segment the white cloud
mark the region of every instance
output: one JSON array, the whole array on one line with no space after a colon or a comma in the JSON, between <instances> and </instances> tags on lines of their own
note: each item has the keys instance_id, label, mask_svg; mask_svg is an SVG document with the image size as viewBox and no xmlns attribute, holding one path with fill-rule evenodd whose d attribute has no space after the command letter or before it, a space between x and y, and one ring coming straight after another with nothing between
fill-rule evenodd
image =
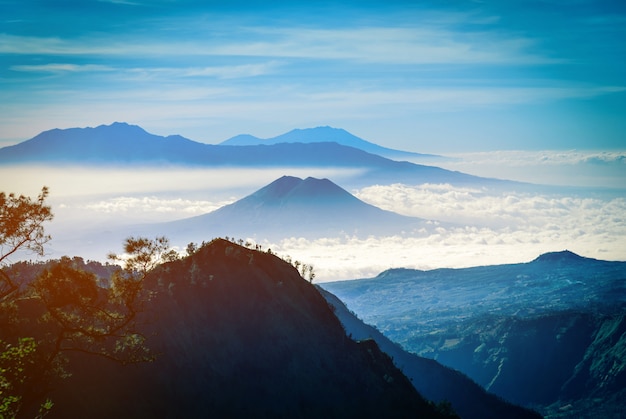
<instances>
[{"instance_id":1,"label":"white cloud","mask_svg":"<svg viewBox=\"0 0 626 419\"><path fill-rule=\"evenodd\" d=\"M549 224L556 224L566 231L577 229L594 230L597 222L623 219L626 215L626 198L603 199L584 197L540 195L528 193L510 193L496 194L477 189L454 187L450 185L434 185L426 184L413 187L401 183L388 186L370 186L354 192L355 196L373 205L406 215L472 225L495 227L505 227L513 229L535 227L539 228Z\"/></svg>"},{"instance_id":2,"label":"white cloud","mask_svg":"<svg viewBox=\"0 0 626 419\"><path fill-rule=\"evenodd\" d=\"M458 32L450 27L427 27L423 25L410 27L374 26L334 28L321 28L290 26L279 28L238 25L236 33L231 27L212 25L209 30L204 22L187 19L179 24L196 28L198 33L194 40L183 40L170 37L159 37L158 29L152 39L132 38L116 39L109 35L105 38L68 39L49 37L37 37L0 34L0 53L11 54L78 55L96 55L144 57L157 56L230 56L297 58L320 60L351 60L369 63L400 64L537 64L554 63L552 59L529 52L534 43L531 39L511 36L501 33L475 32Z\"/></svg>"},{"instance_id":3,"label":"white cloud","mask_svg":"<svg viewBox=\"0 0 626 419\"><path fill-rule=\"evenodd\" d=\"M181 218L204 214L215 210L232 202L232 199L217 202L204 200L192 200L179 198L171 199L163 198L155 196L141 197L135 197L122 196L104 200L76 205L76 210L82 210L99 213L120 215L127 217L141 218L142 220L153 219L160 221L164 219ZM67 204L64 208L70 208Z\"/></svg>"},{"instance_id":4,"label":"white cloud","mask_svg":"<svg viewBox=\"0 0 626 419\"><path fill-rule=\"evenodd\" d=\"M286 239L279 243L267 244L277 251L314 265L320 281L369 277L393 267L428 269L447 267L455 268L495 264L527 262L546 252L568 249L584 256L612 260L626 260L626 198L607 199L523 194L490 195L477 189L457 188L446 185L423 185L415 188L400 184L383 187L377 186L361 189L356 195L373 204L408 215L437 218L457 222L459 227L439 228L435 233L425 237L370 237L366 239L351 237L327 238L316 240L297 238Z\"/></svg>"},{"instance_id":5,"label":"white cloud","mask_svg":"<svg viewBox=\"0 0 626 419\"><path fill-rule=\"evenodd\" d=\"M231 79L253 77L274 73L281 63L274 60L261 63L253 63L237 65L211 66L199 67L151 67L120 69L120 76L124 76L123 72L129 74L130 78L137 77L142 80L157 80L162 79L171 81L181 77L212 77L220 79ZM189 96L181 96L181 98L188 98Z\"/></svg>"},{"instance_id":6,"label":"white cloud","mask_svg":"<svg viewBox=\"0 0 626 419\"><path fill-rule=\"evenodd\" d=\"M354 191L359 198L377 206L404 214L455 223L449 227L440 226L431 233L411 236L369 237L330 237L314 240L295 237L272 243L262 243L264 247L315 266L318 281L323 281L373 276L384 270L394 267L426 269L526 262L545 252L568 249L584 256L612 260L626 260L626 198L617 195L611 198L523 193L495 193L480 189L428 184L416 186L395 184L387 186L373 186ZM38 167L0 168L0 190L35 196L42 186L42 180L51 187L51 201L56 217L50 229L55 239L53 246L63 254L81 254L88 251L86 246L77 247L75 238L91 227L94 231L127 231L118 226L141 222L167 221L201 214L244 196L287 172L299 176L329 177L334 180L349 173L327 169L312 173L306 169L290 172L284 169L263 171L219 170L168 168L138 171L134 170L73 168L54 169ZM92 251L86 257L97 258L106 254L107 248Z\"/></svg>"},{"instance_id":7,"label":"white cloud","mask_svg":"<svg viewBox=\"0 0 626 419\"><path fill-rule=\"evenodd\" d=\"M125 0L98 0L99 2L116 4L125 5L136 6L140 6L144 4L145 3L129 1Z\"/></svg>"},{"instance_id":8,"label":"white cloud","mask_svg":"<svg viewBox=\"0 0 626 419\"><path fill-rule=\"evenodd\" d=\"M460 33L451 28L401 25L396 27L382 26L371 26L336 28L312 28L294 27L272 28L251 27L246 29L254 41L234 41L208 49L218 55L234 55L303 58L314 59L352 60L370 63L420 64L543 64L555 61L528 52L534 43L531 39L484 32Z\"/></svg>"},{"instance_id":9,"label":"white cloud","mask_svg":"<svg viewBox=\"0 0 626 419\"><path fill-rule=\"evenodd\" d=\"M10 69L15 71L26 72L67 73L87 72L91 72L114 71L114 68L108 66L88 64L84 65L61 63L49 63L51 64L33 65L19 65L11 66Z\"/></svg>"},{"instance_id":10,"label":"white cloud","mask_svg":"<svg viewBox=\"0 0 626 419\"><path fill-rule=\"evenodd\" d=\"M140 67L132 68L116 67L92 64L53 63L34 65L14 65L9 68L14 71L32 73L44 73L115 72L115 77L121 77L131 80L141 79L145 81L163 79L171 80L181 77L212 77L222 79L228 79L252 77L273 73L280 64L276 61L250 64L217 66L193 67Z\"/></svg>"},{"instance_id":11,"label":"white cloud","mask_svg":"<svg viewBox=\"0 0 626 419\"><path fill-rule=\"evenodd\" d=\"M546 150L532 151L510 150L453 154L449 154L454 160L438 162L439 166L451 170L455 170L482 176L516 180L530 183L604 188L608 187L619 188L624 188L624 177L626 173L626 150L601 151L587 150Z\"/></svg>"},{"instance_id":12,"label":"white cloud","mask_svg":"<svg viewBox=\"0 0 626 419\"><path fill-rule=\"evenodd\" d=\"M591 150L540 150L536 151L526 150L502 150L496 151L465 153L456 155L451 154L452 157L456 157L460 159L459 163L470 163L476 165L486 165L497 163L501 165L527 166L546 165L576 165L582 163L601 163L612 164L616 163L626 165L626 150L616 150L612 151L604 150L597 151Z\"/></svg>"},{"instance_id":13,"label":"white cloud","mask_svg":"<svg viewBox=\"0 0 626 419\"><path fill-rule=\"evenodd\" d=\"M97 168L77 165L59 166L34 165L10 165L0 166L0 191L21 193L35 196L44 184L49 186L52 200L63 202L70 200L86 200L99 202L122 196L141 197L157 195L168 199L177 198L184 195L186 199L202 197L199 201L214 202L250 193L286 174L302 177L311 176L325 178L342 179L360 172L356 169L287 167L264 169L225 168L196 168L163 165L123 167L101 167Z\"/></svg>"},{"instance_id":14,"label":"white cloud","mask_svg":"<svg viewBox=\"0 0 626 419\"><path fill-rule=\"evenodd\" d=\"M546 252L568 249L584 256L610 260L626 260L626 247L622 238L626 232L623 227L617 232L612 232L607 228L587 233L579 229L567 230L560 225L548 224L540 227L516 230L505 228L499 229L468 227L441 230L436 234L426 237L374 237L359 239L351 237L308 240L301 238L286 239L279 243L267 243L265 247L271 247L273 251L314 265L318 281L362 278L374 276L387 269L400 267L426 270L440 268L455 268L513 263L527 262Z\"/></svg>"}]
</instances>

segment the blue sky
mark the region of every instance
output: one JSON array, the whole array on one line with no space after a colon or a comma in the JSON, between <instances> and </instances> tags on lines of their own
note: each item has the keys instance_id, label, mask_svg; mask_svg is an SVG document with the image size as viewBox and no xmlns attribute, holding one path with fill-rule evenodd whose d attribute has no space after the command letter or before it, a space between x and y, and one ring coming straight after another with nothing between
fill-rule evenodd
<instances>
[{"instance_id":1,"label":"blue sky","mask_svg":"<svg viewBox=\"0 0 626 419\"><path fill-rule=\"evenodd\" d=\"M463 1L254 2L250 1L98 0L62 1L0 0L0 146L22 141L46 129L101 125L117 121L131 122L159 135L180 134L198 141L216 143L242 132L268 138L292 129L328 125L344 128L363 138L390 147L422 152L449 152L531 149L626 149L626 3L621 0Z\"/></svg>"}]
</instances>

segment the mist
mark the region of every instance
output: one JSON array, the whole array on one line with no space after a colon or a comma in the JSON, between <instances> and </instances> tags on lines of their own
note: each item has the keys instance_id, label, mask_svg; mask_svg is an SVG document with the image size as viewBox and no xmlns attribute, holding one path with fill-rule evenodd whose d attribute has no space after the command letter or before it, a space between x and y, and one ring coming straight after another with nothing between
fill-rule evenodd
<instances>
[{"instance_id":1,"label":"mist","mask_svg":"<svg viewBox=\"0 0 626 419\"><path fill-rule=\"evenodd\" d=\"M617 194L603 197L581 194L565 188L562 193L499 191L442 184L407 185L393 184L347 189L361 200L384 209L405 215L450 223L428 234L384 236L361 238L339 235L315 240L304 237L287 237L279 241L269 241L262 237L240 237L260 244L276 253L314 265L319 282L373 276L389 268L401 267L421 269L452 268L530 261L542 253L567 249L587 257L611 260L626 260L626 198ZM0 167L0 191L36 196L44 184L50 187L49 201L56 218L46 227L53 238L47 248L47 257L82 256L88 259L104 260L109 251L119 251L123 240L134 233L138 225L175 220L205 214L244 197L283 175L325 177L341 185L355 174L354 170L287 168L265 169L206 169L179 167L107 168L26 166ZM188 243L172 243L182 254ZM198 237L196 242L209 241L214 237Z\"/></svg>"}]
</instances>

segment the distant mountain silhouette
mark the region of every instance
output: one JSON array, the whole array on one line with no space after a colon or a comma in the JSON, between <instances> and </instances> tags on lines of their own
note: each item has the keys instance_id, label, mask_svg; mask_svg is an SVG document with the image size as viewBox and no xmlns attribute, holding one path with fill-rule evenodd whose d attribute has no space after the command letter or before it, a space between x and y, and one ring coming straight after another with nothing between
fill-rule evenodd
<instances>
[{"instance_id":1,"label":"distant mountain silhouette","mask_svg":"<svg viewBox=\"0 0 626 419\"><path fill-rule=\"evenodd\" d=\"M301 277L293 266L270 254L245 248L219 238L203 246L190 257L167 264L153 271L144 282L148 296L136 325L157 358L153 363L123 366L106 359L75 352L68 353L72 376L59 382L50 396L55 405L49 417L137 418L444 418L416 390L373 341L356 342L348 338L340 323L316 288Z\"/></svg>"},{"instance_id":2,"label":"distant mountain silhouette","mask_svg":"<svg viewBox=\"0 0 626 419\"><path fill-rule=\"evenodd\" d=\"M150 134L137 126L117 122L110 125L103 125L93 128L85 128L55 129L43 132L31 139L18 144L0 149L0 162L48 162L75 163L94 162L109 163L155 161L167 161L170 157L176 162L183 162L186 158L190 158L203 149L203 145L177 135L165 137Z\"/></svg>"},{"instance_id":3,"label":"distant mountain silhouette","mask_svg":"<svg viewBox=\"0 0 626 419\"><path fill-rule=\"evenodd\" d=\"M387 270L375 278L320 284L338 297L362 319L384 331L385 335L411 352L434 359L445 365L463 372L491 392L513 402L539 409L541 413L552 416L578 418L619 417L626 407L623 396L626 383L626 262L612 262L582 257L570 251L545 253L529 263L426 271L403 269Z\"/></svg>"},{"instance_id":4,"label":"distant mountain silhouette","mask_svg":"<svg viewBox=\"0 0 626 419\"><path fill-rule=\"evenodd\" d=\"M310 177L305 179L289 176L284 176L242 199L207 214L173 222L159 224L155 226L155 230L160 230L174 239L181 237L196 237L192 241L197 241L208 235L217 236L222 235L244 237L255 237L259 239L276 239L293 236L310 238L346 235L368 236L373 234L380 235L400 234L423 228L435 227L429 222L419 218L404 216L375 207L360 200L328 179L318 179Z\"/></svg>"},{"instance_id":5,"label":"distant mountain silhouette","mask_svg":"<svg viewBox=\"0 0 626 419\"><path fill-rule=\"evenodd\" d=\"M543 254L537 258L532 262L542 262L553 263L557 262L564 263L572 263L590 261L595 259L586 258L567 250L557 252L551 252Z\"/></svg>"},{"instance_id":6,"label":"distant mountain silhouette","mask_svg":"<svg viewBox=\"0 0 626 419\"><path fill-rule=\"evenodd\" d=\"M393 159L403 158L438 159L443 159L442 156L409 152L391 149L364 140L354 135L343 129L324 126L315 128L301 129L295 129L284 134L271 138L263 139L250 135L245 134L236 136L222 142L221 145L234 145L238 146L247 145L269 145L283 143L309 143L334 142L346 146L353 147L374 154Z\"/></svg>"},{"instance_id":7,"label":"distant mountain silhouette","mask_svg":"<svg viewBox=\"0 0 626 419\"><path fill-rule=\"evenodd\" d=\"M235 167L258 168L285 167L323 167L359 169L350 181L353 187L362 187L373 183L384 184L401 182L413 184L430 183L470 184L485 186L513 185L518 183L479 177L429 166L391 160L354 147L331 142L283 142L271 145L247 145L237 146L202 144L177 135L164 137L151 134L136 126L123 123L115 123L91 128L57 129L46 131L27 141L0 149L0 164L12 164L19 163L131 165L170 164L209 167Z\"/></svg>"}]
</instances>

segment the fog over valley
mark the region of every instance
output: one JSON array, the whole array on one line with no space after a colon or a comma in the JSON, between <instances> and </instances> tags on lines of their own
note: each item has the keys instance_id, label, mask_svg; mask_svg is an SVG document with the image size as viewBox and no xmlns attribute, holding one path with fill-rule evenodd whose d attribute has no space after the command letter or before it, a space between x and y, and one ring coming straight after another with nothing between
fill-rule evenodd
<instances>
[{"instance_id":1,"label":"fog over valley","mask_svg":"<svg viewBox=\"0 0 626 419\"><path fill-rule=\"evenodd\" d=\"M276 252L313 264L317 273L317 281L360 278L374 275L391 267L430 269L445 267L464 267L529 261L544 252L568 249L585 256L610 260L626 260L626 222L626 198L616 189L602 194L583 188L560 188L533 192L438 184L415 185L399 183L349 188L351 179L362 172L358 169L334 168L273 168L257 169L235 168L192 168L180 166L106 167L26 165L0 167L0 189L33 195L45 184L51 188L50 200L56 217L48 226L53 238L47 250L50 257L78 254L90 259L104 260L108 252L116 250L124 238L137 231L134 226L147 223L166 222L205 214L238 200L285 174L302 177L328 178L364 202L399 214L447 223L427 233L378 235L361 238L340 230L326 238L290 235L280 239L249 235L244 237ZM87 239L87 236L107 232L100 240ZM197 243L213 239L210 234L206 237L197 237ZM187 243L173 243L182 253ZM551 167L554 172L562 165Z\"/></svg>"}]
</instances>

